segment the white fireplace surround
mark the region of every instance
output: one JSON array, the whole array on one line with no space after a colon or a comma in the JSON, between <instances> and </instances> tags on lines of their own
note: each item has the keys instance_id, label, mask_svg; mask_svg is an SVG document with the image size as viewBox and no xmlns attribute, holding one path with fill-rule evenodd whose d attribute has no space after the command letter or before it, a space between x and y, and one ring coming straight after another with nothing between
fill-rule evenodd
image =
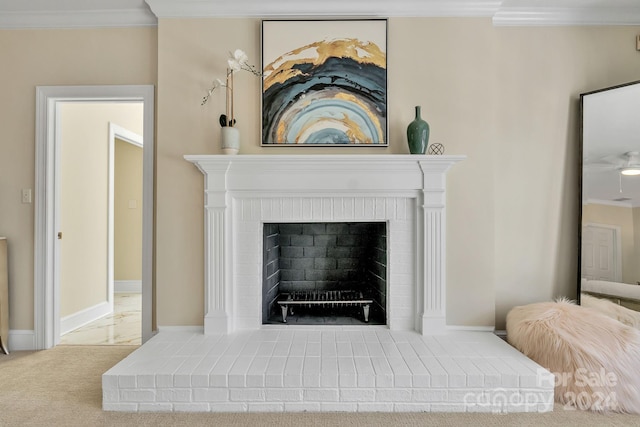
<instances>
[{"instance_id":1,"label":"white fireplace surround","mask_svg":"<svg viewBox=\"0 0 640 427\"><path fill-rule=\"evenodd\" d=\"M388 237L388 275L387 323L390 330L414 330L424 335L443 333L446 329L445 242L446 171L466 156L394 155L186 155L185 159L195 164L204 175L205 241L205 306L204 335L227 334L241 330L254 330L263 328L261 317L263 222L334 222L387 221Z\"/></svg>"},{"instance_id":2,"label":"white fireplace surround","mask_svg":"<svg viewBox=\"0 0 640 427\"><path fill-rule=\"evenodd\" d=\"M205 333L163 330L103 375L103 409L111 411L236 412L453 412L538 412L553 410L554 376L490 332L447 330L445 307L445 172L465 156L379 155L212 155L208 156L184 156L205 174ZM267 222L387 222L387 325L262 325L263 224Z\"/></svg>"}]
</instances>

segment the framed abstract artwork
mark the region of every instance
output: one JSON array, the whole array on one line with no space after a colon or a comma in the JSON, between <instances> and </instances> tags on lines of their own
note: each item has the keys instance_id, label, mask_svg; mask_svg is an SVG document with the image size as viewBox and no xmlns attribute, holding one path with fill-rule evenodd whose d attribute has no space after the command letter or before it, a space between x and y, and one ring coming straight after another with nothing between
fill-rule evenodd
<instances>
[{"instance_id":1,"label":"framed abstract artwork","mask_svg":"<svg viewBox=\"0 0 640 427\"><path fill-rule=\"evenodd\" d=\"M353 20L262 20L262 146L388 146L387 87L387 19L357 19Z\"/></svg>"}]
</instances>

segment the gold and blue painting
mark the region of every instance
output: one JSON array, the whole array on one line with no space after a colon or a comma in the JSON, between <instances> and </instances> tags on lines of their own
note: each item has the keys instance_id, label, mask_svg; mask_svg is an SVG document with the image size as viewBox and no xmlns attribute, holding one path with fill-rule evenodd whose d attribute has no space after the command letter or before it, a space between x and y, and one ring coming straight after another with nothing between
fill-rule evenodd
<instances>
[{"instance_id":1,"label":"gold and blue painting","mask_svg":"<svg viewBox=\"0 0 640 427\"><path fill-rule=\"evenodd\" d=\"M387 112L387 19L363 19L354 20L262 20L262 64L263 74L262 97L262 146L387 146L388 123Z\"/></svg>"}]
</instances>

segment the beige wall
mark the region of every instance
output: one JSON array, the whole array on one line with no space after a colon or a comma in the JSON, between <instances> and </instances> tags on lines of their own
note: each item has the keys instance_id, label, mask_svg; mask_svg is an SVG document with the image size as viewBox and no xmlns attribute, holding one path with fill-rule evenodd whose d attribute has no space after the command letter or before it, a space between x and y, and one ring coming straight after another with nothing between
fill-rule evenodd
<instances>
[{"instance_id":1,"label":"beige wall","mask_svg":"<svg viewBox=\"0 0 640 427\"><path fill-rule=\"evenodd\" d=\"M578 227L577 218L579 206L578 194L579 94L592 90L640 78L640 54L635 50L634 41L639 27L545 27L539 28L495 28L498 54L494 78L495 134L494 161L495 227L496 327L503 330L505 316L511 307L564 295L575 299L577 289Z\"/></svg>"},{"instance_id":2,"label":"beige wall","mask_svg":"<svg viewBox=\"0 0 640 427\"><path fill-rule=\"evenodd\" d=\"M451 172L448 219L450 237L448 267L450 299L447 306L450 323L481 325L494 324L493 229L492 147L494 143L493 110L473 101L491 99L493 88L485 79L493 76L493 44L494 32L489 20L389 20L389 100L390 148L260 148L260 81L247 74L236 76L236 115L242 138L241 152L266 154L299 153L409 153L405 140L406 126L414 117L414 105L421 105L423 117L431 123L431 140L444 143L449 154L468 154L470 158ZM243 48L255 64L260 60L260 19L205 19L201 20L161 20L159 27L159 83L157 167L157 259L158 325L186 325L202 323L203 273L202 249L203 243L202 174L181 158L185 154L219 153L219 127L216 117L225 110L222 93L203 108L199 102L213 78L223 75L228 49ZM217 45L211 40L234 40L233 45ZM480 49L468 43L469 35L485 48ZM416 49L416 39L425 44ZM176 307L191 308L178 311Z\"/></svg>"},{"instance_id":3,"label":"beige wall","mask_svg":"<svg viewBox=\"0 0 640 427\"><path fill-rule=\"evenodd\" d=\"M109 122L113 123L138 134L142 134L142 103L94 103L75 102L60 104L61 155L60 168L61 183L60 224L62 232L60 270L60 313L62 317L75 313L107 300L108 214ZM141 193L141 172L137 185Z\"/></svg>"},{"instance_id":4,"label":"beige wall","mask_svg":"<svg viewBox=\"0 0 640 427\"><path fill-rule=\"evenodd\" d=\"M637 235L634 218L634 209L628 207L624 207L596 204L583 205L582 218L583 224L590 223L615 226L620 227L622 259L622 282L627 283L634 283L640 279L637 275L637 268L640 263L636 250L636 239Z\"/></svg>"},{"instance_id":5,"label":"beige wall","mask_svg":"<svg viewBox=\"0 0 640 427\"><path fill-rule=\"evenodd\" d=\"M137 146L116 138L115 151L115 178L114 207L114 280L135 280L140 281L142 277L142 181L143 149ZM142 111L140 111L140 122L142 123Z\"/></svg>"},{"instance_id":6,"label":"beige wall","mask_svg":"<svg viewBox=\"0 0 640 427\"><path fill-rule=\"evenodd\" d=\"M503 330L505 316L512 306L546 300L562 295L576 297L577 280L578 95L583 92L640 78L640 57L633 46L638 27L595 27L507 28L493 27L490 19L396 18L389 20L389 100L390 148L343 149L259 147L260 123L259 81L247 74L236 77L236 112L244 153L408 153L404 133L416 105L422 105L423 116L431 125L431 141L444 143L448 154L468 154L468 160L454 167L449 176L447 264L448 323L455 325L494 325ZM199 102L212 78L223 75L227 51L239 47L257 64L260 58L260 19L163 19L159 25L159 83L157 167L157 257L158 325L202 324L203 273L202 256L202 175L182 158L182 154L219 153L217 116L224 110L222 93L203 108ZM234 40L220 45L214 40Z\"/></svg>"},{"instance_id":7,"label":"beige wall","mask_svg":"<svg viewBox=\"0 0 640 427\"><path fill-rule=\"evenodd\" d=\"M34 189L35 169L35 86L40 85L127 84L155 84L157 80L157 32L155 28L137 29L45 30L0 30L0 49L2 56L0 71L0 79L3 83L0 99L0 114L3 132L0 153L0 235L6 235L11 248L9 263L10 279L11 329L22 330L32 330L34 326L33 274L34 204L21 204L20 190L24 188Z\"/></svg>"},{"instance_id":8,"label":"beige wall","mask_svg":"<svg viewBox=\"0 0 640 427\"><path fill-rule=\"evenodd\" d=\"M260 147L259 81L248 74L236 78L236 111L244 153L407 153L405 131L417 104L422 106L423 118L431 124L431 141L444 143L448 154L467 154L469 159L453 167L448 180L447 243L448 323L455 325L493 325L504 330L504 318L511 306L550 299L563 294L575 298L577 281L578 94L640 78L640 57L633 44L639 27L493 27L489 18L394 18L389 20L389 102L390 148L341 149ZM260 19L161 19L157 31L157 73L158 79L156 169L156 300L159 325L202 325L203 310L203 182L201 174L181 157L185 154L219 153L217 116L225 109L220 94L203 108L199 103L212 79L223 74L228 50L243 48L256 65L260 59ZM32 209L19 203L19 188L33 180L33 85L40 84L154 82L154 33L150 30L87 30L93 37L74 37L85 33L14 31L0 32L0 44L9 47L9 63L23 72L0 70L0 77L17 82L0 101L0 114L8 118L10 150L16 157L6 170L0 167L0 182L12 201L0 201L0 232L18 240L18 254L11 264L19 270L12 300L25 310L12 310L17 329L32 328ZM101 48L90 46L93 38L113 58L121 48L137 61L124 69L103 58ZM52 65L41 67L43 56ZM8 175L14 183L4 184Z\"/></svg>"}]
</instances>

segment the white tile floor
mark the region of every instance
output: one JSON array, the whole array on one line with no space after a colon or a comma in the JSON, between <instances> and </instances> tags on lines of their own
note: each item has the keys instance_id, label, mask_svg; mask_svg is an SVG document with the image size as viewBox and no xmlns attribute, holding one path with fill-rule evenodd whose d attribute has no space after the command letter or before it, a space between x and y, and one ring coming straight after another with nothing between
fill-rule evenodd
<instances>
[{"instance_id":1,"label":"white tile floor","mask_svg":"<svg viewBox=\"0 0 640 427\"><path fill-rule=\"evenodd\" d=\"M227 412L264 411L385 411L440 411L529 412L550 411L553 407L554 380L551 374L491 333L458 331L436 336L423 336L413 332L390 331L384 327L293 327L266 328L227 335L207 335L189 332L161 332L103 375L103 409L114 411L223 411Z\"/></svg>"},{"instance_id":2,"label":"white tile floor","mask_svg":"<svg viewBox=\"0 0 640 427\"><path fill-rule=\"evenodd\" d=\"M114 297L114 313L61 336L60 345L141 345L141 293L116 293Z\"/></svg>"}]
</instances>

